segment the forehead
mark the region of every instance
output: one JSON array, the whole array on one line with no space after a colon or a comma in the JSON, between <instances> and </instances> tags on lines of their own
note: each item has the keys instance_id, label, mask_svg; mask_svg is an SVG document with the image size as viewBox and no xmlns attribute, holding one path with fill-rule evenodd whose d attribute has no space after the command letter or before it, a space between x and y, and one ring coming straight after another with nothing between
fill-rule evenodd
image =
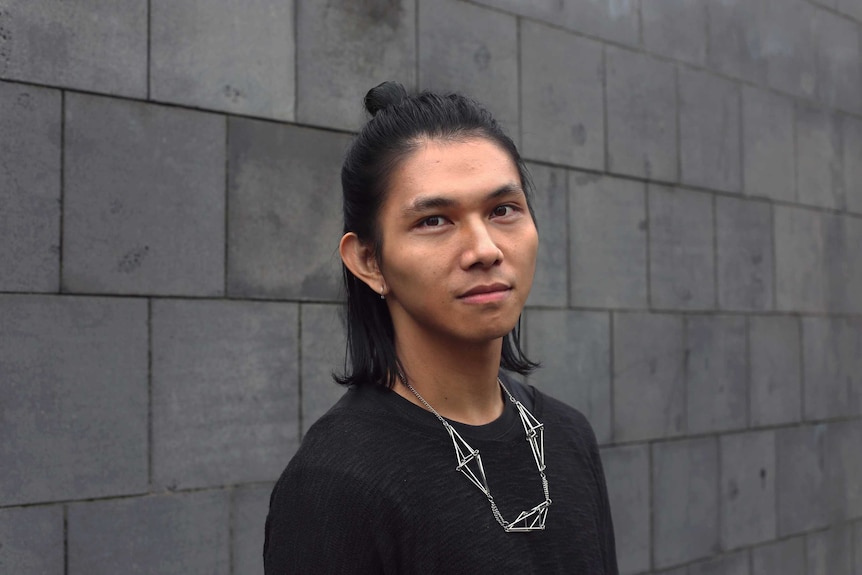
<instances>
[{"instance_id":1,"label":"forehead","mask_svg":"<svg viewBox=\"0 0 862 575\"><path fill-rule=\"evenodd\" d=\"M514 161L506 151L494 141L481 137L477 137L459 141L452 141L436 139L425 139L394 169L390 182L388 204L409 203L418 195L443 195L466 199L472 194L485 194L506 185L521 186L520 175Z\"/></svg>"}]
</instances>

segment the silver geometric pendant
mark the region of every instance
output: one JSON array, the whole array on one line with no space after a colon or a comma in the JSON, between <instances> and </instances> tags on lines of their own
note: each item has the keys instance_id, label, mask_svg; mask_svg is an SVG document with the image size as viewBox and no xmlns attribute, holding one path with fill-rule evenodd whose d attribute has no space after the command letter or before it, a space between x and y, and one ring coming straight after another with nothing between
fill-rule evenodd
<instances>
[{"instance_id":1,"label":"silver geometric pendant","mask_svg":"<svg viewBox=\"0 0 862 575\"><path fill-rule=\"evenodd\" d=\"M400 371L398 376L406 387L432 412L443 425L452 440L457 460L456 471L461 473L487 497L494 517L506 532L526 532L544 530L548 509L552 502L549 495L548 481L545 474L544 445L544 426L519 402L512 395L498 378L498 383L516 407L529 444L541 479L545 500L530 510L521 512L513 522L506 521L502 516L490 491L480 453L466 442L454 428L412 387Z\"/></svg>"}]
</instances>

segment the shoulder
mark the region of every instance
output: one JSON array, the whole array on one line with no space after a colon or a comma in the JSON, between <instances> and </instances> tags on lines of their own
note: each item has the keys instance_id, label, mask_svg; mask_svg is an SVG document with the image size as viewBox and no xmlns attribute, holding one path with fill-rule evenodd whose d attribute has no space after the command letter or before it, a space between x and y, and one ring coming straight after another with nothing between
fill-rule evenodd
<instances>
[{"instance_id":1,"label":"shoulder","mask_svg":"<svg viewBox=\"0 0 862 575\"><path fill-rule=\"evenodd\" d=\"M535 386L523 384L509 377L504 380L516 398L527 406L532 407L535 413L544 423L564 428L578 436L582 436L595 442L595 434L587 418L582 412L571 406L546 394Z\"/></svg>"}]
</instances>

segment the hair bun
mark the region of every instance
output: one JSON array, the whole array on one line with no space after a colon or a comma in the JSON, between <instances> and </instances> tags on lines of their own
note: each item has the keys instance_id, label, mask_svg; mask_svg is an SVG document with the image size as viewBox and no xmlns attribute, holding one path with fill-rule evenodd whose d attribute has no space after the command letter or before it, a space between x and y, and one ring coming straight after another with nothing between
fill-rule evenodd
<instances>
[{"instance_id":1,"label":"hair bun","mask_svg":"<svg viewBox=\"0 0 862 575\"><path fill-rule=\"evenodd\" d=\"M369 113L374 116L381 110L393 105L396 105L408 98L407 90L399 83L391 81L382 83L368 91L364 99L364 106Z\"/></svg>"}]
</instances>

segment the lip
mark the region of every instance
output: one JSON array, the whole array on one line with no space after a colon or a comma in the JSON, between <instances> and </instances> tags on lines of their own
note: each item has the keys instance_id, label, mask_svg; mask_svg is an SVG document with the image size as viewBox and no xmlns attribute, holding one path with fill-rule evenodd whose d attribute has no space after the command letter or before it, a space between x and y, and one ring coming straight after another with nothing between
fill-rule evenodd
<instances>
[{"instance_id":1,"label":"lip","mask_svg":"<svg viewBox=\"0 0 862 575\"><path fill-rule=\"evenodd\" d=\"M500 301L508 297L511 290L511 286L501 283L492 283L494 284L480 285L476 286L458 296L458 299L470 303L484 303Z\"/></svg>"}]
</instances>

